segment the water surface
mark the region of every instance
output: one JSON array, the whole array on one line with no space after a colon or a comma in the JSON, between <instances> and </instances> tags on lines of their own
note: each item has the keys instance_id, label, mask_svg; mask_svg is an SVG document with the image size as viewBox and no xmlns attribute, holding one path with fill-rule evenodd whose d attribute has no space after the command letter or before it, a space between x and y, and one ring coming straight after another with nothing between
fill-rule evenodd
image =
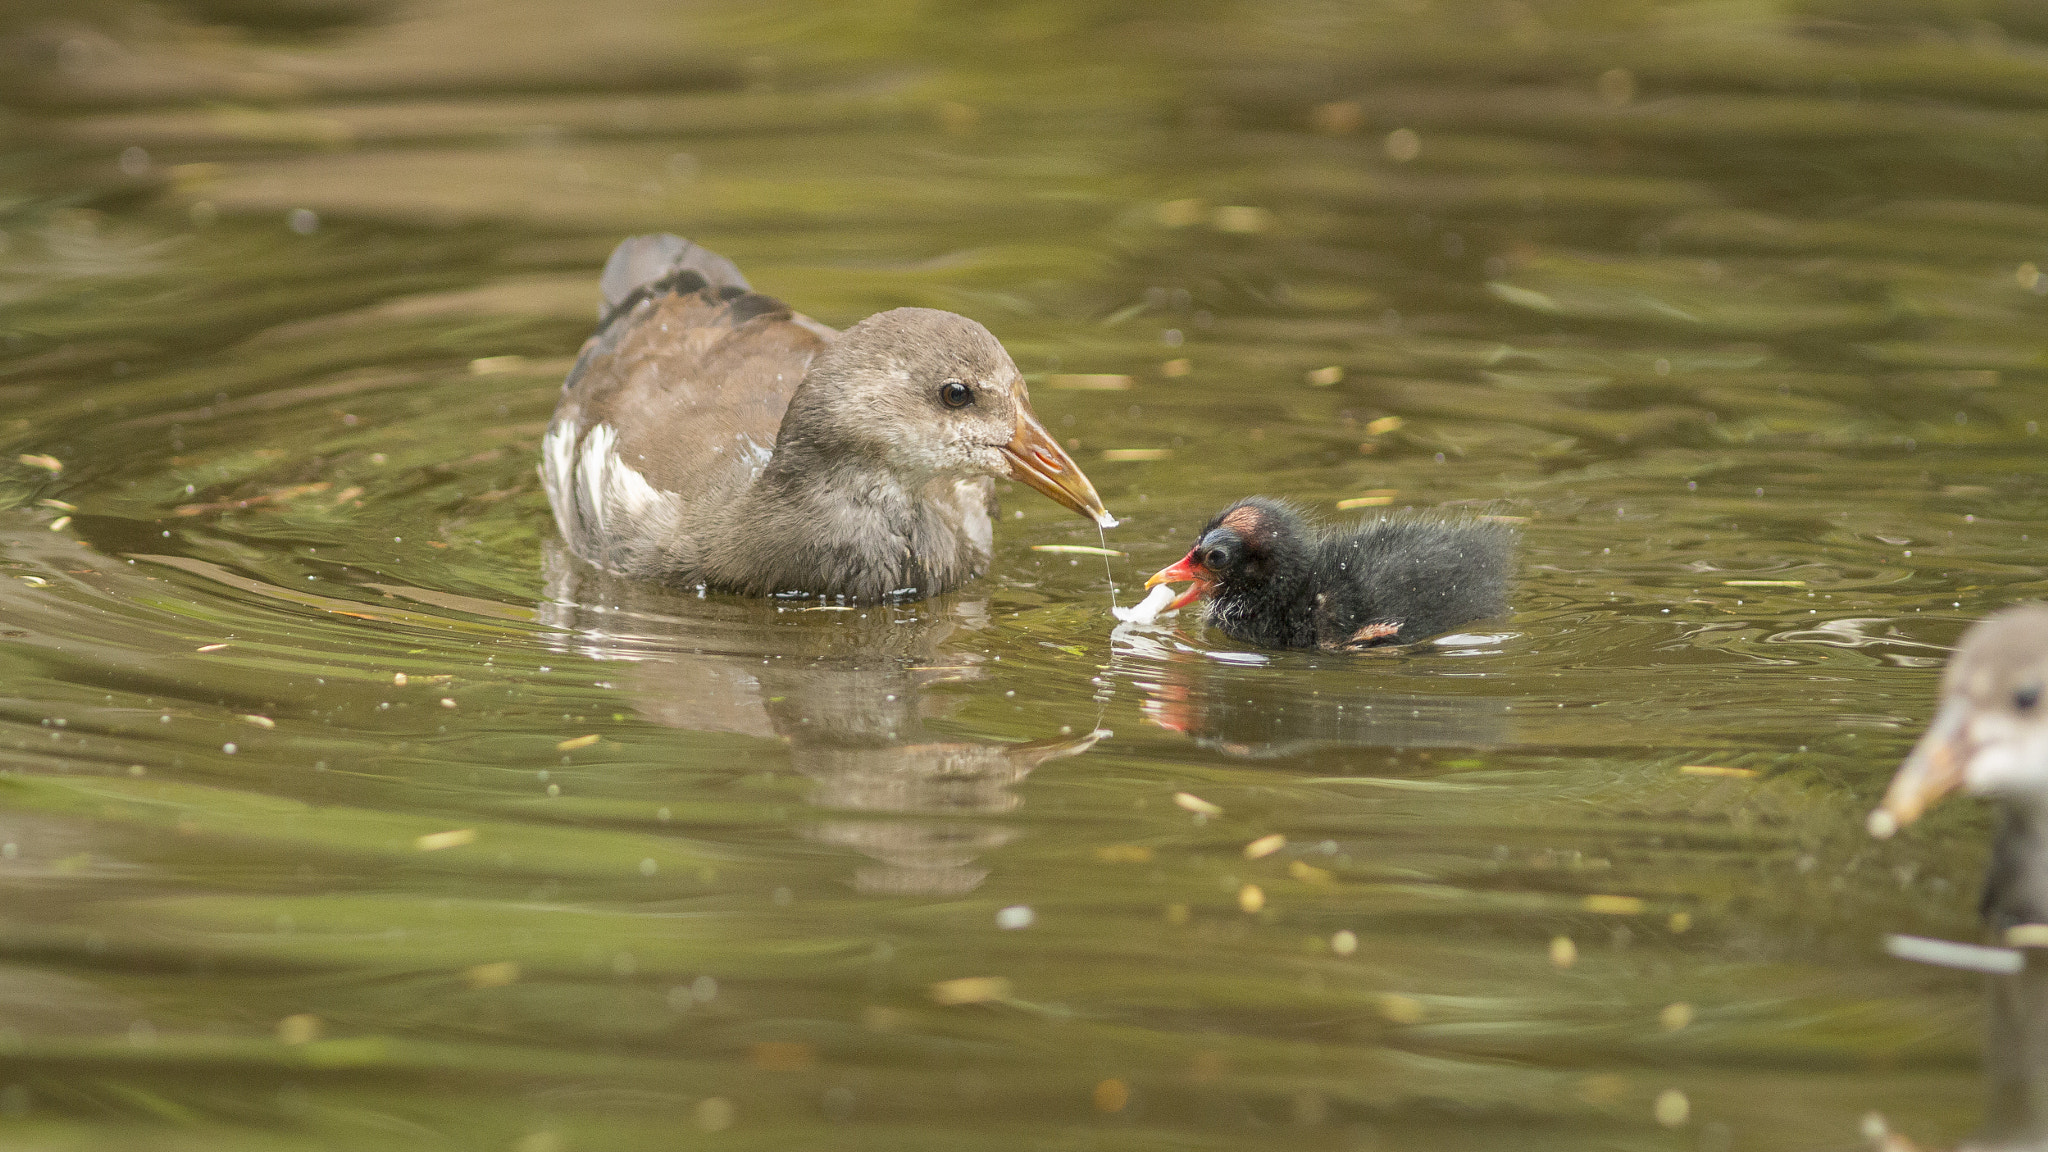
<instances>
[{"instance_id":1,"label":"water surface","mask_svg":"<svg viewBox=\"0 0 2048 1152\"><path fill-rule=\"evenodd\" d=\"M1881 845L1861 820L1931 708L1938 664L1969 620L2044 592L2040 421L2048 418L2048 25L2024 5L1491 3L906 5L856 16L791 5L320 0L20 5L0 29L0 876L0 1119L13 1146L57 1149L1208 1148L1808 1148L1853 1146L1869 1111L1923 1143L1954 1143L1979 1121L1980 978L1885 957L1887 931L1970 939L1986 816L1962 801ZM620 237L673 229L736 259L759 287L834 325L906 303L963 310L994 328L1123 525L1112 571L1127 600L1218 507L1251 492L1287 495L1328 517L1434 505L1523 521L1515 612L1419 652L1356 658L1250 651L1193 623L1113 634L1100 562L1032 546L1097 543L1093 526L1023 489L1006 492L993 575L944 598L841 612L621 585L561 555L533 465L560 380L595 317L597 269Z\"/></svg>"}]
</instances>

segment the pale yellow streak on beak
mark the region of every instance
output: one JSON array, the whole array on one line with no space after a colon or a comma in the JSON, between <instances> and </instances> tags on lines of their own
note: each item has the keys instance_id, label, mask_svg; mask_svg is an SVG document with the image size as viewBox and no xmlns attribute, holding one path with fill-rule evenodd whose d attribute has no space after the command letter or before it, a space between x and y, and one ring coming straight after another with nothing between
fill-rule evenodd
<instances>
[{"instance_id":1,"label":"pale yellow streak on beak","mask_svg":"<svg viewBox=\"0 0 2048 1152\"><path fill-rule=\"evenodd\" d=\"M1020 403L1015 434L1011 441L1001 447L1009 468L1008 475L1106 528L1119 523L1107 510L1087 477L1037 419L1027 405Z\"/></svg>"}]
</instances>

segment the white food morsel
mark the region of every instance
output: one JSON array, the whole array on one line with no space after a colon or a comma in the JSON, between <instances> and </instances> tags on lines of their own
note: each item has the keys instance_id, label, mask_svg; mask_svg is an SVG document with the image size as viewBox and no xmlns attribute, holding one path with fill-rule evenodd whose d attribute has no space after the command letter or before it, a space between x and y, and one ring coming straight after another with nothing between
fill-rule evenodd
<instances>
[{"instance_id":1,"label":"white food morsel","mask_svg":"<svg viewBox=\"0 0 2048 1152\"><path fill-rule=\"evenodd\" d=\"M1162 584L1153 588L1145 600L1130 608L1112 608L1113 614L1124 623L1151 624L1156 620L1165 606L1175 595L1174 589L1168 585Z\"/></svg>"}]
</instances>

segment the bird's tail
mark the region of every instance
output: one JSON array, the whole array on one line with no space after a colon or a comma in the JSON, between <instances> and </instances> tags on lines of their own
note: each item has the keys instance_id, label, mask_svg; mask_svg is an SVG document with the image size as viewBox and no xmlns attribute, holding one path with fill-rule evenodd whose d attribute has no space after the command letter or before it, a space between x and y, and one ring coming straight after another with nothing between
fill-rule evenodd
<instances>
[{"instance_id":1,"label":"bird's tail","mask_svg":"<svg viewBox=\"0 0 2048 1152\"><path fill-rule=\"evenodd\" d=\"M619 244L608 259L600 280L604 316L615 314L637 294L677 278L679 273L694 273L713 289L735 288L744 293L752 288L734 262L672 233L632 236Z\"/></svg>"}]
</instances>

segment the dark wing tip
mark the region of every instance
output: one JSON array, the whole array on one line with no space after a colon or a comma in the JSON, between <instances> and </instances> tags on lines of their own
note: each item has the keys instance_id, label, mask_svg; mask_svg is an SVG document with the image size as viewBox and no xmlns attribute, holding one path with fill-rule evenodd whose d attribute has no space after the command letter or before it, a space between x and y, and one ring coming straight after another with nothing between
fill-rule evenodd
<instances>
[{"instance_id":1,"label":"dark wing tip","mask_svg":"<svg viewBox=\"0 0 2048 1152\"><path fill-rule=\"evenodd\" d=\"M619 244L608 259L599 282L606 312L617 312L638 290L649 289L681 272L695 273L702 281L699 287L735 288L744 293L752 288L734 262L672 233L632 236Z\"/></svg>"}]
</instances>

